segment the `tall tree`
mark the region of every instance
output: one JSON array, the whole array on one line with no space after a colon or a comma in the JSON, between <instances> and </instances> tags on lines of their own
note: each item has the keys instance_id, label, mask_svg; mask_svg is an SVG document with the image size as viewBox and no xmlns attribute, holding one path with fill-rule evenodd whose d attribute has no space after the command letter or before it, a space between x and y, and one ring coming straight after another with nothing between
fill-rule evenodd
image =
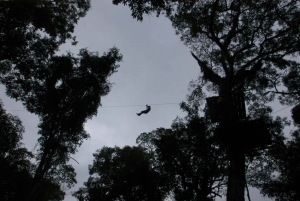
<instances>
[{"instance_id":1,"label":"tall tree","mask_svg":"<svg viewBox=\"0 0 300 201\"><path fill-rule=\"evenodd\" d=\"M52 183L57 184L66 183L69 187L76 182L74 168L67 164L71 154L75 153L77 149L89 135L84 129L84 123L93 116L97 114L97 109L101 104L100 97L106 95L110 91L111 85L108 80L109 76L115 72L118 67L117 62L121 61L122 57L117 48L113 48L102 56L85 50L81 50L78 57L74 57L71 53L60 56L54 56L55 52L61 44L71 38L76 45L76 39L72 34L75 25L80 18L84 16L90 7L90 0L76 0L72 1L50 0L13 0L0 2L0 18L1 22L0 35L0 83L6 85L6 92L8 96L22 102L28 111L39 116L40 122L38 126L40 136L39 140L40 148L36 157L37 165L34 171L34 177L31 183L26 200L38 199L37 193L42 184L48 185Z\"/></svg>"},{"instance_id":2,"label":"tall tree","mask_svg":"<svg viewBox=\"0 0 300 201\"><path fill-rule=\"evenodd\" d=\"M280 139L266 150L262 152L258 155L253 155L247 162L247 180L250 185L258 188L263 195L272 198L276 200L299 200L299 168L300 160L298 156L299 149L298 136L295 136L288 140L284 144Z\"/></svg>"},{"instance_id":3,"label":"tall tree","mask_svg":"<svg viewBox=\"0 0 300 201\"><path fill-rule=\"evenodd\" d=\"M114 4L122 3L129 6L132 11L132 16L139 20L143 20L143 14L148 14L152 12L160 13L165 12L167 17L171 20L173 26L178 34L186 45L191 48L193 58L196 60L202 73L202 78L207 84L207 89L221 96L231 97L232 94L239 91L245 93L247 102L260 107L273 100L275 96L274 93L267 93L268 91L283 85L285 72L294 66L299 64L290 58L299 52L300 36L300 31L298 25L300 21L300 9L299 2L296 0L285 1L283 0L254 2L248 1L225 0L201 1L155 1L157 0L139 1L113 0ZM245 167L244 163L245 159L242 150L236 150L237 145L231 147L231 172L229 178L227 193L227 200L240 201L244 200L244 171ZM226 121L222 124L234 124L232 113L230 108L224 115Z\"/></svg>"},{"instance_id":4,"label":"tall tree","mask_svg":"<svg viewBox=\"0 0 300 201\"><path fill-rule=\"evenodd\" d=\"M148 133L142 133L137 139L138 147L125 147L121 149L117 147L112 148L104 147L93 155L95 158L92 166L89 166L90 176L87 182L84 183L85 187L81 188L73 194L79 201L88 200L162 200L166 199L179 200L202 200L209 201L214 200L216 196L221 196L227 180L228 163L226 159L227 155L213 135L215 127L208 119L199 116L198 109L199 103L189 101L189 103L182 103L181 108L188 113L187 117L183 119L179 118L175 119L170 129L160 128Z\"/></svg>"},{"instance_id":5,"label":"tall tree","mask_svg":"<svg viewBox=\"0 0 300 201\"><path fill-rule=\"evenodd\" d=\"M24 147L20 141L24 132L24 128L19 118L8 113L7 114L3 107L2 101L0 101L0 122L1 126L0 131L0 148L0 199L4 201L8 201L23 200L26 193L27 193L30 182L32 182L34 165L29 161L33 158L33 154ZM64 192L60 189L60 185L52 181L46 180L42 180L38 188L38 192L35 200L63 200L64 196Z\"/></svg>"},{"instance_id":6,"label":"tall tree","mask_svg":"<svg viewBox=\"0 0 300 201\"><path fill-rule=\"evenodd\" d=\"M211 123L209 119L203 117L199 117L197 105L193 105L183 102L180 107L189 114L184 119L180 118L176 118L173 122L170 129L160 128L148 133L142 133L137 139L137 143L155 156L154 165L161 175L167 175L171 194L175 200L198 200L209 201L214 200L217 196L221 197L224 188L227 181L227 177L228 165L226 152L222 149L221 145L215 138L214 134L215 126Z\"/></svg>"},{"instance_id":7,"label":"tall tree","mask_svg":"<svg viewBox=\"0 0 300 201\"><path fill-rule=\"evenodd\" d=\"M87 182L84 183L85 187L81 188L73 194L77 199L79 201L94 201L103 200L107 201L120 200L134 201L143 200L147 201L156 200L163 200L166 194L165 189L166 191L165 180L153 167L151 161L152 156L141 147L134 147L125 146L124 148L114 147L115 148L104 147L93 154L94 158L93 164L89 166L89 172L90 176Z\"/></svg>"},{"instance_id":8,"label":"tall tree","mask_svg":"<svg viewBox=\"0 0 300 201\"><path fill-rule=\"evenodd\" d=\"M299 128L292 132L292 135L290 139L274 139L272 145L266 150L262 151L262 153L258 155L254 155L248 162L247 167L248 167L247 176L249 184L260 189L261 193L277 200L288 200L295 201L299 199L300 193L299 183L300 175L300 159L299 155L300 147L300 141ZM283 123L289 123L281 119L277 118L272 124L272 130L277 133L282 132L284 127ZM282 134L277 136L280 138L284 138Z\"/></svg>"},{"instance_id":9,"label":"tall tree","mask_svg":"<svg viewBox=\"0 0 300 201\"><path fill-rule=\"evenodd\" d=\"M6 85L6 93L11 97L21 101L29 112L33 113L39 116L40 122L38 126L41 137L38 140L40 147L38 151L37 159L38 163L32 184L31 192L28 199L32 199L37 186L41 180L46 178L59 183L65 183L70 187L76 182L74 168L66 163L70 160L70 155L75 153L77 149L89 135L84 129L84 123L98 113L96 112L101 103L101 96L107 95L111 88L108 77L114 73L119 66L117 62L121 61L122 57L117 48L112 48L109 52L105 53L101 57L96 53L90 52L84 49L80 50L79 57L75 57L70 53L66 55L50 57L46 62L38 63L40 62L32 63L25 60L15 68L28 69L23 72L17 71L11 72L2 77L2 83Z\"/></svg>"},{"instance_id":10,"label":"tall tree","mask_svg":"<svg viewBox=\"0 0 300 201\"><path fill-rule=\"evenodd\" d=\"M0 82L6 86L6 94L10 97L21 101L29 112L36 114L40 117L39 130L40 136L39 140L40 148L36 157L38 163L34 172L34 177L31 183L26 200L38 199L35 193L44 181L49 181L56 184L66 183L69 187L76 182L74 168L67 164L71 154L75 153L77 149L89 135L84 129L84 124L86 120L97 114L97 109L101 104L100 97L106 95L110 91L111 85L108 80L109 76L115 72L118 67L117 62L121 61L122 57L117 48L113 48L102 56L85 50L81 50L78 59L71 54L55 56L55 52L61 44L71 38L76 45L75 37L71 35L75 25L81 17L85 15L90 6L90 0L63 1L59 0L50 1L38 0L18 0L14 1L0 1L0 19L2 25L0 29L0 43L2 47L0 53Z\"/></svg>"}]
</instances>

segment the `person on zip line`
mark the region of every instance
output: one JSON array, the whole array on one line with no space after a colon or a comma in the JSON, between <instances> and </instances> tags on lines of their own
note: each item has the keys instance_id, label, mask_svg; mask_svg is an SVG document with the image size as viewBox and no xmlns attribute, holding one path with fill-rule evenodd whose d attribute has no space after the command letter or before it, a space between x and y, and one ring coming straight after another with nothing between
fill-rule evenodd
<instances>
[{"instance_id":1,"label":"person on zip line","mask_svg":"<svg viewBox=\"0 0 300 201\"><path fill-rule=\"evenodd\" d=\"M142 114L146 114L151 110L151 106L147 105L146 106L146 110L144 110L139 113L136 114L139 116Z\"/></svg>"}]
</instances>

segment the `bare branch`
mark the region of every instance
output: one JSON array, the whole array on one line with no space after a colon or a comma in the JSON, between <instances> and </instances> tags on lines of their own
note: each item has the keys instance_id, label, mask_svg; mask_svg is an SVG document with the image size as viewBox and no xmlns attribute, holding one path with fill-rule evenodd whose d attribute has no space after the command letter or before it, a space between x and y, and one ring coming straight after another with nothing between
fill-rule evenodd
<instances>
[{"instance_id":1,"label":"bare branch","mask_svg":"<svg viewBox=\"0 0 300 201\"><path fill-rule=\"evenodd\" d=\"M78 161L71 157L70 158L72 159L79 164L79 162Z\"/></svg>"}]
</instances>

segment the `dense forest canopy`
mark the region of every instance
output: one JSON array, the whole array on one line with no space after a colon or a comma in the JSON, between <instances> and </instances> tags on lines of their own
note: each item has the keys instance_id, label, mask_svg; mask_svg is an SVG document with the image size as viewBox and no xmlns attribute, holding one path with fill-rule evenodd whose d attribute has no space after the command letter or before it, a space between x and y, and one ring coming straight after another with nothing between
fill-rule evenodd
<instances>
[{"instance_id":1,"label":"dense forest canopy","mask_svg":"<svg viewBox=\"0 0 300 201\"><path fill-rule=\"evenodd\" d=\"M171 21L174 31L191 51L191 58L199 65L200 73L198 80L190 83L191 92L187 97L187 101L180 104L181 109L188 114L183 118L177 117L169 128L159 128L140 134L136 141L137 146L113 147L105 146L95 152L93 164L88 167L90 175L84 186L72 194L80 201L87 200L200 200L211 201L226 195L228 201L245 201L244 189L248 190L248 185L258 188L263 195L276 199L296 201L300 196L300 177L299 138L300 112L299 94L300 68L298 58L300 47L300 4L298 0L280 0L255 2L230 0L177 1L153 0L112 0L113 4L124 4L131 9L133 18L142 21L145 14L163 15ZM77 44L76 38L73 33L78 20L85 16L90 7L90 0L12 0L0 2L0 82L5 88L7 96L21 102L27 111L38 116L38 148L35 155L22 146L21 140L24 132L24 126L19 118L6 112L0 99L0 164L0 198L4 200L63 200L65 195L63 184L69 188L77 182L75 169L69 162L77 151L84 141L90 137L84 126L87 121L96 115L101 104L101 98L110 92L112 84L109 80L110 76L116 72L123 57L116 46L101 54L82 48L77 55L71 52L57 56L58 48L67 41ZM283 132L284 127L290 124L285 117L272 117L273 108L268 104L277 99L282 104L292 106L292 118L296 129L289 134ZM229 97L223 103L220 112L224 117L214 120L208 104L208 96ZM232 110L235 94L242 94L241 102L247 104L247 113L237 118ZM268 142L264 143L262 137L257 134L267 133ZM262 146L249 146L253 142ZM253 123L260 122L259 126Z\"/></svg>"},{"instance_id":2,"label":"dense forest canopy","mask_svg":"<svg viewBox=\"0 0 300 201\"><path fill-rule=\"evenodd\" d=\"M68 39L76 39L72 35L75 26L80 18L84 16L90 7L90 0L80 0L68 1L56 0L52 1L42 0L15 0L13 1L0 1L0 12L1 26L0 31L1 35L0 42L1 47L0 54L0 58L1 64L8 62L8 63L30 57L36 57L41 59L54 53L58 46L63 43Z\"/></svg>"},{"instance_id":3,"label":"dense forest canopy","mask_svg":"<svg viewBox=\"0 0 300 201\"><path fill-rule=\"evenodd\" d=\"M190 48L203 73L203 80L207 81L208 89L220 94L220 89L226 86L231 88L227 90L240 90L241 86L245 92L250 92L248 97L252 100L261 99L264 101L272 101L274 93L265 93L270 90L278 92L276 90L278 86L286 86L289 94L297 95L299 90L295 88L290 78L299 79L296 75L300 65L292 58L299 54L300 43L299 38L299 3L297 0L283 1L264 1L260 2L242 1L227 1L223 0L207 1L198 1L194 0L190 1L138 1L114 0L113 4L121 4L128 5L132 11L132 16L139 20L143 20L143 15L152 13L161 14L165 14L171 21L176 33L180 36L181 40Z\"/></svg>"},{"instance_id":4,"label":"dense forest canopy","mask_svg":"<svg viewBox=\"0 0 300 201\"><path fill-rule=\"evenodd\" d=\"M171 21L176 33L191 50L191 56L197 61L202 75L199 79L200 83L195 85L194 94L201 94L205 99L204 86L208 92L212 92L219 96L218 101L214 101L214 104L220 104L220 108L215 113L220 113L219 118L213 118L213 112L207 112L213 121L219 123L219 130L216 134L223 143L227 144L230 164L228 176L227 195L227 200L244 200L245 169L248 158L244 158L248 151L244 145L246 136L249 129L254 121L262 122L260 127L254 125L253 134L265 129L266 135L271 135L272 140L261 147L269 154L257 153L253 155L265 157L265 162L271 156L281 161L285 160L277 154L282 148L289 145L283 143L284 139L280 130L274 131L277 127L282 129L285 124L285 119L278 118L274 119L278 126L269 124L272 108L267 104L275 100L276 94L280 103L295 106L292 110L294 120L298 121L297 115L299 100L299 90L296 86L299 80L299 62L295 59L299 54L299 40L300 30L298 25L300 21L300 4L297 0L283 1L264 1L260 2L215 0L211 1L139 1L113 0L114 4L123 4L129 6L132 12L132 17L143 21L143 15L154 13L158 15L163 14ZM271 181L264 185L258 185L259 178L256 183L264 193L272 197L284 197L283 193L274 193L278 187L271 187ZM268 171L261 173L265 179L271 177L272 173L277 170L284 175L279 165L275 167L266 165L260 168ZM243 107L237 108L237 100L244 100L243 95L248 105L248 117L241 111ZM215 109L216 105L208 105L208 110ZM298 195L297 190L293 188L292 195ZM262 136L257 136L255 140L262 140ZM264 161L257 158L251 160ZM243 133L244 137L239 137ZM285 185L291 181L281 185ZM255 182L251 183L255 186Z\"/></svg>"},{"instance_id":5,"label":"dense forest canopy","mask_svg":"<svg viewBox=\"0 0 300 201\"><path fill-rule=\"evenodd\" d=\"M90 0L65 1L59 0L49 1L39 0L17 1L0 1L0 18L1 22L0 35L0 43L1 47L0 56L0 83L6 87L6 93L9 97L22 102L26 109L39 117L38 132L40 136L38 140L39 147L34 157L35 161L31 168L23 170L27 176L27 184L20 192L16 193L17 188L6 188L3 194L3 200L17 200L21 196L25 200L47 200L51 199L64 200L64 194L61 189L62 184L71 187L77 182L75 178L76 174L74 168L68 162L77 149L89 135L84 128L85 122L97 114L98 108L101 104L101 96L107 95L112 87L108 79L113 73L117 72L118 64L123 58L118 49L114 47L100 57L98 52L91 52L86 49L81 49L77 57L70 52L60 56L55 55L60 45L69 40L76 45L76 37L72 35L78 20L84 16L90 7ZM18 134L23 132L21 124L18 119L10 117L12 122L17 122L13 125L6 124L7 128L2 127L1 136L5 145L4 150L13 148L22 139L21 134L15 139L11 136L2 135L4 131L10 129ZM6 164L9 160L9 155L3 153L0 160ZM3 178L1 182L4 186L8 178Z\"/></svg>"}]
</instances>

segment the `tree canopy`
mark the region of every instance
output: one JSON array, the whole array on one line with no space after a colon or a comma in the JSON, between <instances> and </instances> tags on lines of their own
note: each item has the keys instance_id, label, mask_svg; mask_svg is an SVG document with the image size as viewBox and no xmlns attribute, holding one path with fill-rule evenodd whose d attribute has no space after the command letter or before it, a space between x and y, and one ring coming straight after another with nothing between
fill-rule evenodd
<instances>
[{"instance_id":1,"label":"tree canopy","mask_svg":"<svg viewBox=\"0 0 300 201\"><path fill-rule=\"evenodd\" d=\"M1 81L6 85L7 93L11 97L22 101L27 110L39 116L40 122L38 126L41 137L38 140L40 146L37 157L38 163L35 173L33 184L34 187L44 177L48 178L59 183L66 183L69 187L76 183L74 168L66 163L70 160L70 155L75 153L77 149L89 135L84 129L84 123L98 113L96 112L101 103L101 97L109 93L111 86L108 77L114 73L119 66L117 62L121 61L122 57L117 48L112 48L109 52L105 53L101 57L95 52L90 52L84 49L81 50L77 58L70 54L59 56L53 56L48 59L46 63L40 64L32 64L32 70L23 72L18 71L8 74ZM28 63L19 63L27 67Z\"/></svg>"},{"instance_id":2,"label":"tree canopy","mask_svg":"<svg viewBox=\"0 0 300 201\"><path fill-rule=\"evenodd\" d=\"M224 116L219 120L221 136L227 134L222 138L230 137L228 141L237 141L228 146L229 150L230 166L227 194L227 200L244 200L245 157L243 152L245 147L240 146L242 137L236 138L241 131L237 132L235 127L250 124L253 119L262 118L265 126L270 125L267 118L272 110L267 104L274 100L277 95L282 104L299 105L299 64L295 57L299 54L300 46L300 30L298 25L300 21L300 8L299 1L295 0L283 1L284 0L255 2L247 1L223 0L205 1L175 1L156 1L152 0L140 1L114 0L112 3L128 5L132 12L132 16L138 20L142 20L144 14L156 13L158 15L163 14L171 21L176 33L191 50L191 55L199 65L201 73L200 79L202 84L195 87L195 93L203 92L204 87L209 91L219 96L218 101L223 104L217 112ZM240 103L234 102L234 95L240 93L245 97L249 115L235 118L233 108ZM293 118L299 123L298 106L293 108ZM272 133L272 128L268 127L266 132ZM263 129L256 127L257 131ZM281 132L277 132L279 138ZM246 137L245 131L242 136ZM233 131L237 133L232 136Z\"/></svg>"},{"instance_id":3,"label":"tree canopy","mask_svg":"<svg viewBox=\"0 0 300 201\"><path fill-rule=\"evenodd\" d=\"M182 103L182 109L190 112L184 119L180 118L176 118L173 122L170 129L160 128L148 133L142 133L137 139L138 144L146 149L149 153L153 153L155 157L154 166L159 170L162 175L167 175L169 182L171 194L175 200L214 200L217 196L221 197L227 180L228 165L226 152L220 147L222 146L214 136L215 127L207 118L198 116L198 111L191 104Z\"/></svg>"},{"instance_id":4,"label":"tree canopy","mask_svg":"<svg viewBox=\"0 0 300 201\"><path fill-rule=\"evenodd\" d=\"M1 100L0 101L0 122L1 126L0 145L0 155L1 157L5 157L14 150L20 147L20 141L24 132L24 128L22 124L20 119L16 116L10 115L12 114L7 114L4 108L3 109L3 104Z\"/></svg>"},{"instance_id":5,"label":"tree canopy","mask_svg":"<svg viewBox=\"0 0 300 201\"><path fill-rule=\"evenodd\" d=\"M114 147L115 148L104 147L93 154L94 158L93 164L89 166L89 172L90 176L87 182L83 183L85 187L81 188L73 194L79 201L87 200L88 201L105 200L109 201L114 200L130 200L134 201L143 200L163 200L166 196L166 180L154 169L151 161L153 160L151 154L147 153L144 148L132 146L134 147L125 146L124 148Z\"/></svg>"},{"instance_id":6,"label":"tree canopy","mask_svg":"<svg viewBox=\"0 0 300 201\"><path fill-rule=\"evenodd\" d=\"M300 49L300 5L298 0L283 0L255 2L235 0L173 1L157 0L113 0L114 4L129 5L134 19L143 20L143 14L163 14L171 21L176 33L191 51L191 57L199 64L201 75L197 81L193 83L188 105L182 102L181 108L188 113L187 118L176 118L170 129L159 128L151 132L141 134L137 139L138 146L119 148L104 147L95 153L93 164L89 166L90 176L84 187L75 192L74 196L79 200L163 200L169 196L177 200L214 200L216 196L222 196L227 185L227 199L231 201L244 200L244 182L260 189L263 194L273 198L285 200L297 200L300 195L299 183L300 159L299 129L293 132L290 139L284 138L282 130L287 123L286 118L271 118L272 107L266 105L278 97L280 103L293 106L292 117L296 126L300 125L300 107L299 98L300 64L296 59ZM60 56L54 55L60 45L70 39L76 45L76 38L72 35L75 25L86 13L90 7L90 0L16 0L12 1L0 1L0 83L4 85L8 96L22 102L28 111L39 116L39 147L35 156L20 144L24 130L20 119L5 112L0 101L0 121L1 125L0 146L0 156L1 170L0 181L1 197L5 200L64 200L64 193L59 186L63 183L70 187L76 183L74 168L68 162L77 149L89 135L84 128L84 123L97 114L97 110L101 103L101 97L107 95L111 89L110 76L116 72L123 57L115 47L102 55L82 48L76 57L71 52ZM215 123L207 105L203 105L206 94L204 89L220 97L229 97L231 103L223 101L222 109L226 112L222 121ZM238 120L231 114L233 94L243 93L242 102L246 99L248 114ZM240 142L258 142L263 139L255 133L262 130L269 132L270 142L262 148L257 147L249 149ZM261 127L252 128L250 123L257 119L262 120ZM204 118L197 114L200 110L205 113ZM239 145L237 149L232 149L232 144ZM36 159L36 165L31 162L32 158Z\"/></svg>"},{"instance_id":7,"label":"tree canopy","mask_svg":"<svg viewBox=\"0 0 300 201\"><path fill-rule=\"evenodd\" d=\"M70 52L65 55L57 56L55 54L59 46L70 39L76 44L76 37L72 35L75 26L79 19L84 16L90 7L90 0L65 1L59 0L49 1L39 0L17 1L0 1L0 18L1 22L0 35L0 83L6 87L6 94L12 98L21 101L28 111L37 115L40 121L38 126L40 138L38 140L40 146L35 157L37 163L32 172L32 178L29 183L25 198L27 200L41 199L38 193L41 188L41 184L60 191L60 184L65 183L69 187L76 183L74 168L66 162L70 160L70 155L75 153L77 149L89 135L84 129L84 123L97 114L97 110L101 103L101 96L107 95L112 87L108 79L112 74L116 72L122 57L117 48L112 48L101 56L96 52L90 52L85 49L81 49L77 57ZM14 145L8 143L3 149ZM64 195L60 194L58 199L62 199ZM22 129L16 125L15 129ZM18 139L11 139L12 144L14 140Z\"/></svg>"},{"instance_id":8,"label":"tree canopy","mask_svg":"<svg viewBox=\"0 0 300 201\"><path fill-rule=\"evenodd\" d=\"M0 199L4 201L23 200L29 188L28 188L33 179L33 175L34 165L31 161L33 159L34 155L26 149L20 141L21 141L24 130L24 128L19 118L8 113L4 110L2 101L0 101L0 114L1 130L0 141L1 145L0 160ZM56 183L53 181L43 179L38 187L36 198L35 201L42 200L63 200L65 193L61 191L59 183Z\"/></svg>"},{"instance_id":9,"label":"tree canopy","mask_svg":"<svg viewBox=\"0 0 300 201\"><path fill-rule=\"evenodd\" d=\"M0 32L0 44L1 48L0 53L0 60L1 64L9 62L16 62L21 59L37 57L39 58L46 57L50 54L53 54L60 44L64 43L68 39L76 39L72 35L75 26L80 18L84 16L90 7L90 0L74 0L70 1L54 0L9 0L7 1L0 1L0 19L1 23Z\"/></svg>"},{"instance_id":10,"label":"tree canopy","mask_svg":"<svg viewBox=\"0 0 300 201\"><path fill-rule=\"evenodd\" d=\"M105 147L95 152L93 165L89 165L90 176L87 182L77 191L73 194L79 201L86 200L92 201L101 199L106 200L163 200L169 198L176 200L205 200L210 201L215 199L215 197L223 195L223 190L227 181L227 177L228 165L226 152L220 146L213 134L215 127L207 118L199 117L198 113L197 106L190 103L182 103L182 109L189 113L184 119L180 118L175 119L170 129L162 128L158 128L148 133L142 133L136 140L138 147L130 147L126 146L123 148L115 147L113 148Z\"/></svg>"},{"instance_id":11,"label":"tree canopy","mask_svg":"<svg viewBox=\"0 0 300 201\"><path fill-rule=\"evenodd\" d=\"M267 196L270 198L284 200L298 200L300 195L299 184L299 173L300 167L299 165L300 161L298 156L299 150L299 135L297 130L291 138L284 143L278 140L273 146L259 155L252 157L247 166L247 177L248 183L252 186L257 188L261 191L262 195Z\"/></svg>"},{"instance_id":12,"label":"tree canopy","mask_svg":"<svg viewBox=\"0 0 300 201\"><path fill-rule=\"evenodd\" d=\"M297 76L296 72L300 65L291 58L299 53L299 26L298 28L300 7L298 0L280 1L264 1L260 2L227 1L218 0L210 1L154 1L150 0L146 1L113 0L113 4L118 4L123 3L131 8L133 17L139 20L143 20L143 14L149 14L153 12L158 14L163 13L170 19L175 30L182 40L193 52L192 56L196 59L203 74L203 79L208 81L208 89L220 93L221 89L229 87L229 90L242 90L249 92L248 97L252 100L261 99L265 101L273 98L273 93L266 94L267 90L283 85L289 86L289 92L299 92L289 80L288 77Z\"/></svg>"}]
</instances>

